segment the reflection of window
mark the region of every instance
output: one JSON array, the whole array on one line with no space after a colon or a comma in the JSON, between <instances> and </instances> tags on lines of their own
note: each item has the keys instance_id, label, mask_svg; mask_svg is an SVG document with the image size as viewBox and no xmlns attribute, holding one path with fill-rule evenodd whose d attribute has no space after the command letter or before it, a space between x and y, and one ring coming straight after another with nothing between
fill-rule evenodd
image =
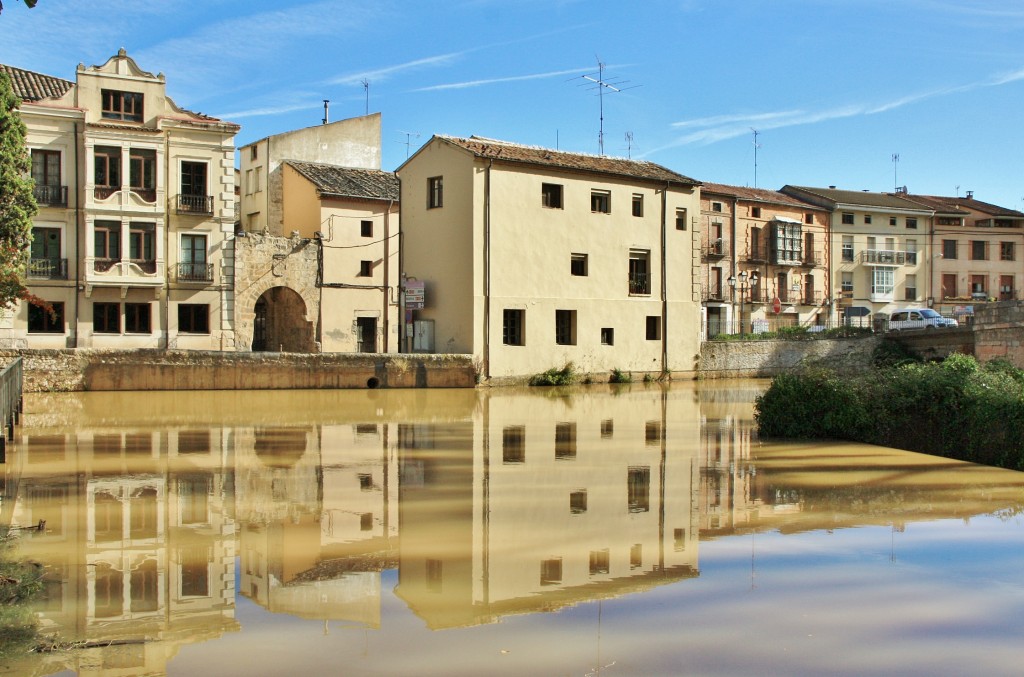
<instances>
[{"instance_id":1,"label":"reflection of window","mask_svg":"<svg viewBox=\"0 0 1024 677\"><path fill-rule=\"evenodd\" d=\"M178 444L177 451L179 454L200 453L207 453L211 450L210 435L210 430L183 430L178 432Z\"/></svg>"},{"instance_id":2,"label":"reflection of window","mask_svg":"<svg viewBox=\"0 0 1024 677\"><path fill-rule=\"evenodd\" d=\"M123 535L122 516L122 504L118 498L105 492L95 494L94 503L95 538L97 542L121 540Z\"/></svg>"},{"instance_id":3,"label":"reflection of window","mask_svg":"<svg viewBox=\"0 0 1024 677\"><path fill-rule=\"evenodd\" d=\"M360 531L371 531L373 528L373 513L361 513L360 516Z\"/></svg>"},{"instance_id":4,"label":"reflection of window","mask_svg":"<svg viewBox=\"0 0 1024 677\"><path fill-rule=\"evenodd\" d=\"M210 595L209 564L212 554L208 546L183 547L179 552L179 559L181 571L181 593L182 597L194 596L205 597Z\"/></svg>"},{"instance_id":5,"label":"reflection of window","mask_svg":"<svg viewBox=\"0 0 1024 677\"><path fill-rule=\"evenodd\" d=\"M570 495L570 512L573 514L579 514L587 512L587 492L585 489L571 492Z\"/></svg>"},{"instance_id":6,"label":"reflection of window","mask_svg":"<svg viewBox=\"0 0 1024 677\"><path fill-rule=\"evenodd\" d=\"M443 564L441 560L433 559L427 559L425 563L426 573L426 587L429 592L439 593L442 592L442 576Z\"/></svg>"},{"instance_id":7,"label":"reflection of window","mask_svg":"<svg viewBox=\"0 0 1024 677\"><path fill-rule=\"evenodd\" d=\"M502 456L503 463L509 464L525 462L525 426L506 426L503 430Z\"/></svg>"},{"instance_id":8,"label":"reflection of window","mask_svg":"<svg viewBox=\"0 0 1024 677\"><path fill-rule=\"evenodd\" d=\"M157 537L157 489L150 487L135 490L130 497L130 534L132 539L151 539Z\"/></svg>"},{"instance_id":9,"label":"reflection of window","mask_svg":"<svg viewBox=\"0 0 1024 677\"><path fill-rule=\"evenodd\" d=\"M609 573L610 567L610 554L608 548L596 551L590 551L589 556L589 572L591 575L600 574L605 574Z\"/></svg>"},{"instance_id":10,"label":"reflection of window","mask_svg":"<svg viewBox=\"0 0 1024 677\"><path fill-rule=\"evenodd\" d=\"M562 579L562 558L553 558L541 561L540 585L552 585L561 583Z\"/></svg>"},{"instance_id":11,"label":"reflection of window","mask_svg":"<svg viewBox=\"0 0 1024 677\"><path fill-rule=\"evenodd\" d=\"M94 593L95 609L94 613L96 618L108 618L121 615L123 611L123 579L122 572L105 563L101 562L95 566L95 576Z\"/></svg>"},{"instance_id":12,"label":"reflection of window","mask_svg":"<svg viewBox=\"0 0 1024 677\"><path fill-rule=\"evenodd\" d=\"M180 477L177 483L181 514L181 524L204 524L209 522L209 499L211 491L211 485L210 478L205 476Z\"/></svg>"},{"instance_id":13,"label":"reflection of window","mask_svg":"<svg viewBox=\"0 0 1024 677\"><path fill-rule=\"evenodd\" d=\"M361 491L372 491L374 487L372 475L370 474L362 473L357 475L359 486Z\"/></svg>"},{"instance_id":14,"label":"reflection of window","mask_svg":"<svg viewBox=\"0 0 1024 677\"><path fill-rule=\"evenodd\" d=\"M610 438L613 436L614 428L614 421L611 419L606 419L601 421L600 434L602 438Z\"/></svg>"},{"instance_id":15,"label":"reflection of window","mask_svg":"<svg viewBox=\"0 0 1024 677\"><path fill-rule=\"evenodd\" d=\"M556 424L555 439L555 459L575 459L576 455L576 424L563 422Z\"/></svg>"},{"instance_id":16,"label":"reflection of window","mask_svg":"<svg viewBox=\"0 0 1024 677\"><path fill-rule=\"evenodd\" d=\"M132 569L130 576L130 608L133 613L157 611L158 607L158 578L157 561L148 559Z\"/></svg>"},{"instance_id":17,"label":"reflection of window","mask_svg":"<svg viewBox=\"0 0 1024 677\"><path fill-rule=\"evenodd\" d=\"M633 513L649 511L650 477L650 468L645 466L643 467L630 467L628 471L627 488L629 512Z\"/></svg>"},{"instance_id":18,"label":"reflection of window","mask_svg":"<svg viewBox=\"0 0 1024 677\"><path fill-rule=\"evenodd\" d=\"M645 441L647 445L657 445L662 438L662 430L660 421L647 421L645 425Z\"/></svg>"},{"instance_id":19,"label":"reflection of window","mask_svg":"<svg viewBox=\"0 0 1024 677\"><path fill-rule=\"evenodd\" d=\"M685 543L686 533L685 529L680 528L676 528L674 531L674 551L681 551L685 550Z\"/></svg>"},{"instance_id":20,"label":"reflection of window","mask_svg":"<svg viewBox=\"0 0 1024 677\"><path fill-rule=\"evenodd\" d=\"M643 562L642 551L642 544L634 544L630 550L630 569L636 569L642 567Z\"/></svg>"}]
</instances>

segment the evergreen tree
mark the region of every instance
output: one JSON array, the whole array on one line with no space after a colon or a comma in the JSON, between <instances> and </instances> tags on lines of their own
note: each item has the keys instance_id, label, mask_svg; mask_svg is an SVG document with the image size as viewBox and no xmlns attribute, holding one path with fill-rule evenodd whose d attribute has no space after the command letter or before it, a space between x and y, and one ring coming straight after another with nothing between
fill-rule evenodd
<instances>
[{"instance_id":1,"label":"evergreen tree","mask_svg":"<svg viewBox=\"0 0 1024 677\"><path fill-rule=\"evenodd\" d=\"M26 264L31 242L32 218L39 210L33 194L33 182L30 177L31 163L25 143L26 127L17 110L21 102L14 93L11 81L6 72L0 71L0 308L10 307L17 299L30 299L24 284Z\"/></svg>"}]
</instances>

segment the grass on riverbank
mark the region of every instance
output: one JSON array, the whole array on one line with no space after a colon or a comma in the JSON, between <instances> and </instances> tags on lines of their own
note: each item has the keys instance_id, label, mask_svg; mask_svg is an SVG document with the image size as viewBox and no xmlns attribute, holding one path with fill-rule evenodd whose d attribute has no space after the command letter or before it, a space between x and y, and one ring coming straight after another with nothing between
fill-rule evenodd
<instances>
[{"instance_id":1,"label":"grass on riverbank","mask_svg":"<svg viewBox=\"0 0 1024 677\"><path fill-rule=\"evenodd\" d=\"M876 354L881 366L854 377L821 369L777 376L755 403L755 418L760 436L771 438L838 439L869 443L1024 471L1024 372L1000 359L981 365L972 357L954 354L941 363L920 363L883 346Z\"/></svg>"},{"instance_id":2,"label":"grass on riverbank","mask_svg":"<svg viewBox=\"0 0 1024 677\"><path fill-rule=\"evenodd\" d=\"M28 602L42 590L41 573L37 566L16 559L11 556L13 543L10 531L5 528L0 533L0 661L5 661L24 654L33 649L37 641L37 627L34 615L28 607Z\"/></svg>"}]
</instances>

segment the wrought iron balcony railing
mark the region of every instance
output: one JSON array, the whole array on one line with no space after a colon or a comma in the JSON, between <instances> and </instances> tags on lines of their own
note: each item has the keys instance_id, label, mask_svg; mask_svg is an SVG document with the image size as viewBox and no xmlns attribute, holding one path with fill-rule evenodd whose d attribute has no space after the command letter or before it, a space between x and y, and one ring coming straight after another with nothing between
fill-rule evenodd
<instances>
[{"instance_id":1,"label":"wrought iron balcony railing","mask_svg":"<svg viewBox=\"0 0 1024 677\"><path fill-rule=\"evenodd\" d=\"M177 263L177 280L180 282L213 282L213 264L203 263Z\"/></svg>"},{"instance_id":2,"label":"wrought iron balcony railing","mask_svg":"<svg viewBox=\"0 0 1024 677\"><path fill-rule=\"evenodd\" d=\"M67 264L67 259L33 258L29 261L28 272L28 277L39 279L67 279L68 275Z\"/></svg>"},{"instance_id":3,"label":"wrought iron balcony railing","mask_svg":"<svg viewBox=\"0 0 1024 677\"><path fill-rule=\"evenodd\" d=\"M629 294L634 295L650 295L650 275L645 273L630 273L629 278Z\"/></svg>"},{"instance_id":4,"label":"wrought iron balcony railing","mask_svg":"<svg viewBox=\"0 0 1024 677\"><path fill-rule=\"evenodd\" d=\"M179 194L177 198L176 212L180 214L195 214L210 215L213 211L213 197L205 195L187 195Z\"/></svg>"},{"instance_id":5,"label":"wrought iron balcony railing","mask_svg":"<svg viewBox=\"0 0 1024 677\"><path fill-rule=\"evenodd\" d=\"M43 185L36 185L33 190L34 196L38 205L42 206L67 207L67 186Z\"/></svg>"}]
</instances>

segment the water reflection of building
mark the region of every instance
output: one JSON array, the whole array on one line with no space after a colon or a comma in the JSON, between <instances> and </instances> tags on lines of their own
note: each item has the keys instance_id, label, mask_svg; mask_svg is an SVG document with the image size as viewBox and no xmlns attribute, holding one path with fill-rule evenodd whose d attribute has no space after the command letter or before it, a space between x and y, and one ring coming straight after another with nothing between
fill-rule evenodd
<instances>
[{"instance_id":1,"label":"water reflection of building","mask_svg":"<svg viewBox=\"0 0 1024 677\"><path fill-rule=\"evenodd\" d=\"M690 394L654 388L623 391L615 398L525 396L515 392L489 394L480 417L470 422L404 429L401 439L401 530L399 594L433 629L490 622L506 614L547 611L582 602L623 594L697 575L697 405Z\"/></svg>"},{"instance_id":2,"label":"water reflection of building","mask_svg":"<svg viewBox=\"0 0 1024 677\"><path fill-rule=\"evenodd\" d=\"M28 421L15 460L20 481L12 517L15 524L35 524L45 519L45 531L23 539L24 555L45 565L45 592L38 608L42 630L90 648L74 653L47 657L53 668L114 675L164 674L168 661L182 644L213 638L238 628L234 616L234 525L224 505L230 500L230 482L223 469L225 446L216 431L183 429L99 431L50 430L39 436Z\"/></svg>"}]
</instances>

